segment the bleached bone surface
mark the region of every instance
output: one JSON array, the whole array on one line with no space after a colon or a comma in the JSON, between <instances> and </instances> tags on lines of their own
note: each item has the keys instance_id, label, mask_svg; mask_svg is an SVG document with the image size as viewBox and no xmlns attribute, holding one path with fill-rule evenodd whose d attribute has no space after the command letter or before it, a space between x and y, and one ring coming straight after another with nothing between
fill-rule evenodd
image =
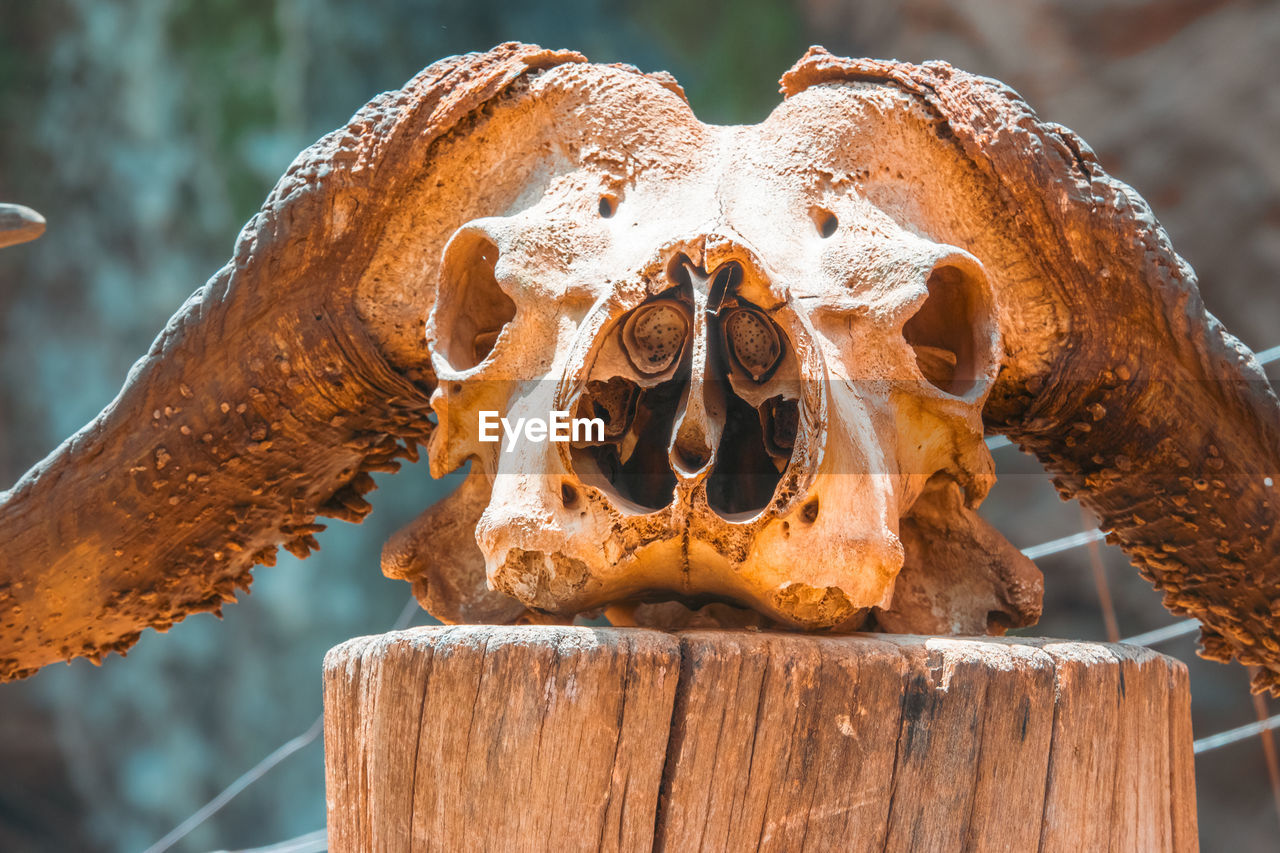
<instances>
[{"instance_id":1,"label":"bleached bone surface","mask_svg":"<svg viewBox=\"0 0 1280 853\"><path fill-rule=\"evenodd\" d=\"M430 449L441 471L457 464L462 446L492 483L492 496L476 527L490 585L534 609L569 614L607 604L669 597L690 601L721 599L757 609L780 623L810 628L861 627L874 608L888 608L905 557L898 526L931 480L962 484L968 509L980 502L992 479L992 464L982 439L981 409L1000 362L993 292L979 260L960 248L913 234L887 214L853 195L831 196L821 218L786 210L811 189L811 156L788 131L795 119L786 108L757 128L703 126L685 112L655 147L681 138L697 149L676 168L635 171L623 191L596 204L584 203L579 181L553 186L535 204L516 213L464 223L445 250L445 295L426 326L439 383L433 403L442 424ZM562 411L604 422L599 432L572 442L532 441L523 433L488 443L479 440L480 412L496 410L514 422ZM593 251L561 256L566 234L591 243ZM617 150L606 163L644 154ZM504 321L494 320L498 304L508 305ZM482 358L473 341L486 340Z\"/></svg>"}]
</instances>

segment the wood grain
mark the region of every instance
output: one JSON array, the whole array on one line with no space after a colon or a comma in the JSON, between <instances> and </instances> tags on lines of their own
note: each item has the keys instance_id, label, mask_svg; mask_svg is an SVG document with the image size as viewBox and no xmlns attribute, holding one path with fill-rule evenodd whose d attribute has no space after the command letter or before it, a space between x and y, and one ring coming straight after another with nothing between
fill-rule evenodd
<instances>
[{"instance_id":1,"label":"wood grain","mask_svg":"<svg viewBox=\"0 0 1280 853\"><path fill-rule=\"evenodd\" d=\"M329 652L325 669L325 738L331 850L485 849L634 850L649 848L680 662L679 641L673 636L651 631L562 627L458 627L419 629L353 640Z\"/></svg>"},{"instance_id":2,"label":"wood grain","mask_svg":"<svg viewBox=\"0 0 1280 853\"><path fill-rule=\"evenodd\" d=\"M898 635L819 636L747 631L660 632L640 629L459 626L418 629L349 641L330 652L325 665L325 730L331 850L816 850L917 851L1044 850L1193 851L1197 848L1188 684L1183 664L1139 647L1024 639L929 638Z\"/></svg>"}]
</instances>

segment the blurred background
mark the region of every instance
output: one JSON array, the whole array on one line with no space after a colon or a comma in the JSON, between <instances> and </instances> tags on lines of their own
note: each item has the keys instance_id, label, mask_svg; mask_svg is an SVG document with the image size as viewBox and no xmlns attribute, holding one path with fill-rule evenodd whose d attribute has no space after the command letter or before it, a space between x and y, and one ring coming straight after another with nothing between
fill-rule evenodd
<instances>
[{"instance_id":1,"label":"blurred background","mask_svg":"<svg viewBox=\"0 0 1280 853\"><path fill-rule=\"evenodd\" d=\"M441 57L515 39L580 50L594 60L672 71L704 121L756 123L777 103L777 78L814 42L845 55L944 60L1010 83L1046 118L1074 128L1096 149L1105 168L1141 191L1197 272L1208 308L1256 351L1280 342L1280 3L1242 0L907 0L897 3L822 0L497 2L282 0L0 0L0 199L41 210L50 226L41 241L0 251L0 490L98 412L181 301L229 258L235 236L297 153L382 90L397 88L420 68ZM348 637L387 630L405 611L407 585L381 577L377 558L386 536L453 486L431 481L421 464L381 478L370 520L360 526L331 521L320 552L303 564L283 552L278 566L258 569L252 595L217 618L199 614L160 636L148 630L128 658L51 667L30 680L0 688L0 851L140 851L151 846L277 747L308 730L320 711L320 663L325 650ZM1045 617L1035 633L1078 639L1128 637L1175 622L1117 549L1096 545L1062 550L1038 560L1046 575ZM261 847L321 829L325 810L321 743L316 739L302 747L172 847L191 851ZM1280 799L1270 738L1254 737L1197 756L1201 837L1204 850L1274 850L1280 833ZM1075 505L1061 503L1034 461L1008 446L994 451L1002 478L983 509L1018 546L1029 547L1093 527ZM1250 699L1246 670L1198 661L1192 633L1158 646L1190 665L1197 738L1280 712L1280 704ZM323 849L312 840L275 850Z\"/></svg>"}]
</instances>

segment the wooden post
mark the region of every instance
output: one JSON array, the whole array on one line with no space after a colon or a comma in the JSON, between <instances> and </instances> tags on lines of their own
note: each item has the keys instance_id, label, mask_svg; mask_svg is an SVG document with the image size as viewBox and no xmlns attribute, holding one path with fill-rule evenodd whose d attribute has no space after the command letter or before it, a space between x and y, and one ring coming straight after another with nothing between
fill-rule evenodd
<instances>
[{"instance_id":1,"label":"wooden post","mask_svg":"<svg viewBox=\"0 0 1280 853\"><path fill-rule=\"evenodd\" d=\"M459 626L415 629L347 641L325 659L325 738L330 850L586 850L1195 851L1197 844L1188 681L1183 664L1140 647L1032 639L957 639L882 635L832 636L726 631L667 633L641 629Z\"/></svg>"}]
</instances>

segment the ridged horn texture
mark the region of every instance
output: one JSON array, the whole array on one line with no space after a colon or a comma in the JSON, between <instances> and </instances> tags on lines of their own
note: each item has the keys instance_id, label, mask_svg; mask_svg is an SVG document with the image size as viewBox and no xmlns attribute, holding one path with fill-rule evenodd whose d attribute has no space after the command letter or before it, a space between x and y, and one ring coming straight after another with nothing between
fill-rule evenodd
<instances>
[{"instance_id":1,"label":"ridged horn texture","mask_svg":"<svg viewBox=\"0 0 1280 853\"><path fill-rule=\"evenodd\" d=\"M96 418L0 495L0 679L20 678L53 661L125 651L148 625L162 631L193 612L216 611L249 585L252 565L273 563L278 545L302 557L315 548L319 514L358 522L369 510L370 471L394 470L397 456L413 458L430 434L429 399L434 383L423 337L424 320L435 294L435 273L442 245L463 221L508 206L537 174L548 180L565 154L551 146L555 96L573 95L573 85L531 98L527 85L542 69L583 60L575 54L510 43L489 52L446 59L425 69L401 90L379 96L298 157L238 238L234 259L189 299L130 373L121 394ZM499 103L524 115L526 143L488 154L468 137L476 116ZM481 185L469 180L501 155L527 170Z\"/></svg>"},{"instance_id":2,"label":"ridged horn texture","mask_svg":"<svg viewBox=\"0 0 1280 853\"><path fill-rule=\"evenodd\" d=\"M1088 146L1065 127L1040 120L1018 95L1002 84L936 63L920 65L839 58L813 48L782 80L788 103L814 121L814 133L844 139L846 160L896 173L880 190L892 204L890 183L912 191L896 208L934 239L959 244L981 259L997 294L1005 363L983 413L989 432L1003 433L1043 461L1063 496L1078 498L1098 516L1110 542L1120 545L1174 613L1194 616L1204 624L1201 656L1259 666L1253 689L1280 692L1280 535L1277 531L1280 471L1280 406L1254 356L1204 309L1193 270L1175 251L1145 201L1132 188L1106 174Z\"/></svg>"}]
</instances>

